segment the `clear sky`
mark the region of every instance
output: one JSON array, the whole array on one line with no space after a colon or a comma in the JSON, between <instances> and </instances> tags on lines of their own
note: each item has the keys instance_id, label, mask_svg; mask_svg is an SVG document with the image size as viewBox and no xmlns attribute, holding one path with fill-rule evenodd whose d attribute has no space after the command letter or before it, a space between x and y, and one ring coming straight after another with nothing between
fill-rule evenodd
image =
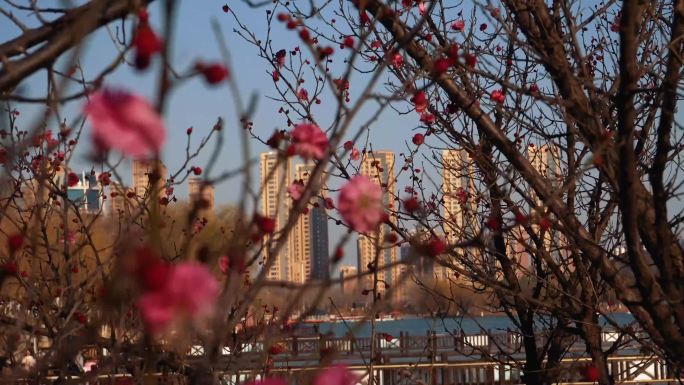
<instances>
[{"instance_id":1,"label":"clear sky","mask_svg":"<svg viewBox=\"0 0 684 385\"><path fill-rule=\"evenodd\" d=\"M253 93L259 96L258 108L254 117L254 132L266 138L277 128L285 128L284 121L277 111L280 106L264 96L275 95L268 63L256 55L256 48L245 42L232 31L236 24L232 15L224 13L221 9L225 1L179 1L178 21L173 44L173 65L181 72L190 69L198 58L208 61L221 60L218 45L210 23L213 18L219 22L232 55L232 75L237 81L245 101ZM218 117L223 117L226 123L226 141L214 173L234 168L242 163L242 153L238 133L241 129L234 111L232 97L226 87L210 88L199 78L193 78L173 90L165 117L168 133L168 142L162 157L171 172L177 171L183 161L187 127L194 126L193 144L198 144L201 135L208 133ZM412 131L418 124L417 114L400 116L389 109L374 125L370 133L374 149L388 149L397 152L406 151L406 141L410 141ZM81 56L81 63L87 77L93 77L116 57L117 49L110 37L122 23L113 23L108 31L104 29L91 36ZM105 84L131 90L153 99L156 93L156 66L142 73L124 65L108 77ZM239 16L243 24L247 25L261 38L266 34L266 16L264 8L257 9L249 8L240 1L229 1L230 5ZM216 204L234 203L242 186L241 181L234 179L216 186ZM291 49L300 43L295 32L288 31L277 22L273 35L274 46ZM24 83L21 91L24 95L40 97L45 95L45 72L41 71ZM19 124L24 129L32 127L32 123L42 115L42 107L38 105L16 105L22 114ZM91 165L85 157L90 141L86 134L72 163L74 169L90 169ZM20 34L20 30L4 19L0 24L0 41L5 41ZM322 126L330 124L330 120L325 120L334 108L334 103L324 103L313 109ZM68 122L76 118L83 103L79 102L66 105L64 112ZM160 2L156 3L149 9L154 27L159 31ZM332 246L343 230L330 222L330 242ZM351 243L347 248L345 263L355 264L355 244ZM205 168L210 152L205 150L193 165ZM254 157L268 148L253 140L250 147ZM370 104L357 121L364 121L373 110ZM130 179L130 165L125 162L122 174ZM186 197L185 185L175 189L180 197ZM255 167L252 171L253 180L258 180L259 169ZM35 19L24 15L24 20L35 25ZM352 78L351 98L360 87L355 88ZM346 51L335 53L339 61ZM405 184L399 183L401 189Z\"/></svg>"}]
</instances>

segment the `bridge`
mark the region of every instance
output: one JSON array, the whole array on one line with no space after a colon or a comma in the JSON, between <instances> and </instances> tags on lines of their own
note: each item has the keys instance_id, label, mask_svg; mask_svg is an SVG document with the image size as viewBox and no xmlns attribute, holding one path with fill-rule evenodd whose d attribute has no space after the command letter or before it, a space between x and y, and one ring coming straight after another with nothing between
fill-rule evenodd
<instances>
[{"instance_id":1,"label":"bridge","mask_svg":"<svg viewBox=\"0 0 684 385\"><path fill-rule=\"evenodd\" d=\"M317 371L322 362L344 364L359 374L361 384L368 384L370 362L377 385L424 384L428 385L473 384L520 384L524 359L521 335L511 332L491 332L469 335L454 333L437 334L433 332L417 336L402 332L397 337L381 333L374 338L348 335L343 337L292 337L273 344L268 350L262 342L238 344L232 347L224 347L220 358L221 366L236 368L230 373L226 373L224 379L226 384L236 384L263 372L265 359L271 360L268 370L270 376L285 377L293 383L302 384ZM654 355L642 352L642 345L613 331L603 332L603 343L605 350L618 341L621 347L608 359L609 371L616 383L677 383L675 375L662 359ZM586 383L585 369L591 362L581 340L570 345L558 371L559 383L577 384ZM197 345L190 349L188 360L201 360L204 356L203 346ZM544 336L537 337L539 343L544 343ZM372 344L375 356L371 357Z\"/></svg>"},{"instance_id":2,"label":"bridge","mask_svg":"<svg viewBox=\"0 0 684 385\"><path fill-rule=\"evenodd\" d=\"M403 331L397 337L381 333L374 338L349 335L342 337L291 337L273 343L257 342L237 342L222 348L216 363L212 365L212 372L218 375L224 385L238 385L250 379L266 376L286 378L291 385L307 384L321 367L330 364L344 364L358 375L360 385L368 385L372 373L375 385L467 385L494 384L507 385L522 384L522 368L524 364L524 353L519 334L511 332L491 332L469 335L458 333L411 335ZM603 334L604 349L619 341L621 347L608 360L610 373L617 384L676 384L678 380L674 372L660 357L643 352L640 344L631 340L621 340L625 336L609 331ZM592 360L586 356L584 344L578 341L571 344L556 374L559 384L592 384L586 379L585 370ZM124 369L116 373L93 376L83 375L72 376L61 383L115 383L130 376ZM145 383L180 384L187 383L180 376L164 372L148 373ZM207 361L203 345L193 345L184 360L191 367ZM539 335L538 342L544 343L544 335ZM48 376L47 382L58 378ZM104 351L100 355L106 356L108 352ZM9 383L4 378L0 383Z\"/></svg>"}]
</instances>

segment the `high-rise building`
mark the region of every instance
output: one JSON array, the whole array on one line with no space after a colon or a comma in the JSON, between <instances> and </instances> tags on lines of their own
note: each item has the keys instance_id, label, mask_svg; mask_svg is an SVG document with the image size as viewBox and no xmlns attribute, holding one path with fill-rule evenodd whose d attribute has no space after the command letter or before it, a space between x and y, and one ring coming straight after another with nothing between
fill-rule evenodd
<instances>
[{"instance_id":1,"label":"high-rise building","mask_svg":"<svg viewBox=\"0 0 684 385\"><path fill-rule=\"evenodd\" d=\"M358 288L358 278L356 278L358 271L356 267L349 265L340 266L340 280L341 290L344 295L356 295Z\"/></svg>"},{"instance_id":2,"label":"high-rise building","mask_svg":"<svg viewBox=\"0 0 684 385\"><path fill-rule=\"evenodd\" d=\"M547 143L540 145L529 144L527 151L528 159L537 172L546 179L554 187L554 191L561 191L559 189L562 177L561 164L561 156L559 147L552 143ZM561 261L561 254L565 252L563 249L567 242L565 238L559 232L549 229L543 234L543 245L545 250L551 254L556 261ZM544 216L549 215L544 207L544 202L539 198L535 192L530 189L530 194L534 203L534 207L530 207L530 212L537 216ZM534 222L531 227L538 234L542 233L540 226Z\"/></svg>"},{"instance_id":3,"label":"high-rise building","mask_svg":"<svg viewBox=\"0 0 684 385\"><path fill-rule=\"evenodd\" d=\"M400 258L402 265L408 267L410 273L423 280L434 280L444 278L440 276L436 276L436 274L444 274L442 266L437 261L437 257L433 258L423 255L414 247L424 245L429 241L432 236L430 232L425 230L413 229L408 232L411 241L403 244L400 248Z\"/></svg>"},{"instance_id":4,"label":"high-rise building","mask_svg":"<svg viewBox=\"0 0 684 385\"><path fill-rule=\"evenodd\" d=\"M289 248L292 241L286 241L278 253L274 253L273 249L276 245L280 233L287 223L291 200L287 196L286 191L291 182L292 162L290 158L279 158L278 152L267 152L260 155L261 192L261 215L275 219L275 233L264 237L264 262L271 265L266 277L271 280L277 280L292 281L295 275L291 268Z\"/></svg>"},{"instance_id":5,"label":"high-rise building","mask_svg":"<svg viewBox=\"0 0 684 385\"><path fill-rule=\"evenodd\" d=\"M561 166L560 151L559 147L551 143L540 145L529 144L527 151L527 155L528 159L536 171L538 172L555 186L559 182L561 175ZM537 206L541 206L543 203L532 190L531 193Z\"/></svg>"},{"instance_id":6,"label":"high-rise building","mask_svg":"<svg viewBox=\"0 0 684 385\"><path fill-rule=\"evenodd\" d=\"M192 204L198 204L200 216L213 213L214 211L215 193L214 186L210 184L205 184L201 178L197 177L188 177L188 191L189 199Z\"/></svg>"},{"instance_id":7,"label":"high-rise building","mask_svg":"<svg viewBox=\"0 0 684 385\"><path fill-rule=\"evenodd\" d=\"M442 152L443 194L443 202L442 215L444 222L443 226L445 234L444 239L450 244L459 242L473 237L479 232L480 226L477 220L477 208L475 185L475 166L466 149L447 149ZM477 258L479 254L476 249L458 249L456 258L452 258L451 263L460 266L459 260L466 258L470 259ZM453 275L449 268L441 265L435 265L433 272L435 279L445 279Z\"/></svg>"},{"instance_id":8,"label":"high-rise building","mask_svg":"<svg viewBox=\"0 0 684 385\"><path fill-rule=\"evenodd\" d=\"M443 151L442 156L444 201L443 212L445 234L448 241L452 243L474 235L477 230L476 217L477 204L475 198L475 172L474 163L465 149L451 149Z\"/></svg>"},{"instance_id":9,"label":"high-rise building","mask_svg":"<svg viewBox=\"0 0 684 385\"><path fill-rule=\"evenodd\" d=\"M309 205L308 213L301 214L290 236L290 247L292 266L292 280L301 283L313 280L325 280L329 278L328 228L328 224L324 201L322 196L318 196L311 199L318 205ZM307 184L315 168L315 164L308 163L295 165L295 181Z\"/></svg>"},{"instance_id":10,"label":"high-rise building","mask_svg":"<svg viewBox=\"0 0 684 385\"><path fill-rule=\"evenodd\" d=\"M390 225L382 224L377 231L371 233L359 235L358 246L358 265L361 272L368 272L370 267L376 267L378 272L378 279L382 281L378 283L378 290L383 293L387 286L393 287L397 284L400 273L400 269L398 265L398 252L397 247L387 247L383 243L386 235L391 233ZM367 176L383 189L383 206L390 210L393 209L396 191L396 185L394 169L394 153L390 151L369 151L363 155L361 163L361 174ZM365 289L373 289L373 274L367 274L361 281ZM397 287L392 290L395 294L395 299L400 297L401 287ZM392 215L389 220L396 220ZM377 267L375 265L377 256Z\"/></svg>"},{"instance_id":11,"label":"high-rise building","mask_svg":"<svg viewBox=\"0 0 684 385\"><path fill-rule=\"evenodd\" d=\"M129 193L133 193L133 190L116 182L111 182L109 186L109 195L107 200L109 203L109 213L112 215L124 216L131 215L136 206L134 198L128 197Z\"/></svg>"},{"instance_id":12,"label":"high-rise building","mask_svg":"<svg viewBox=\"0 0 684 385\"><path fill-rule=\"evenodd\" d=\"M525 246L530 242L529 235L525 229L521 226L516 226L506 233L506 245L508 257L515 262L515 272L517 276L521 276L532 273L530 270L531 266L529 253Z\"/></svg>"},{"instance_id":13,"label":"high-rise building","mask_svg":"<svg viewBox=\"0 0 684 385\"><path fill-rule=\"evenodd\" d=\"M164 187L166 183L167 173L166 167L164 165L160 160L134 160L132 164L133 175L133 190L137 196L142 197L148 196L148 192L160 197L165 195L165 191Z\"/></svg>"},{"instance_id":14,"label":"high-rise building","mask_svg":"<svg viewBox=\"0 0 684 385\"><path fill-rule=\"evenodd\" d=\"M67 198L78 208L80 212L90 214L96 214L101 212L105 213L103 186L98 182L98 173L85 172L77 173L79 180L74 186L67 186ZM60 181L60 185L63 185L64 181Z\"/></svg>"}]
</instances>

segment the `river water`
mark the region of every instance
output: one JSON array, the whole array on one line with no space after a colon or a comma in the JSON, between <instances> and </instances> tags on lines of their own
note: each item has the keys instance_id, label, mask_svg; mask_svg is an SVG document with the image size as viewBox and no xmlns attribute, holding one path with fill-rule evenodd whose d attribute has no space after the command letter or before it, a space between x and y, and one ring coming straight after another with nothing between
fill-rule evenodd
<instances>
[{"instance_id":1,"label":"river water","mask_svg":"<svg viewBox=\"0 0 684 385\"><path fill-rule=\"evenodd\" d=\"M507 316L485 316L481 317L467 316L454 318L435 318L413 317L376 321L376 332L389 334L393 336L398 336L400 332L406 332L410 335L425 335L431 331L441 334L448 332L461 331L466 334L478 334L484 331L495 332L499 331L503 332L515 329L514 325ZM314 332L342 337L348 332L352 332L357 337L368 337L371 333L371 325L369 321L361 322L347 321L349 322L324 322L313 325ZM612 321L622 326L630 324L634 321L633 316L627 313L612 313L610 317ZM602 317L600 322L605 325L608 321ZM540 322L540 329L544 328Z\"/></svg>"}]
</instances>

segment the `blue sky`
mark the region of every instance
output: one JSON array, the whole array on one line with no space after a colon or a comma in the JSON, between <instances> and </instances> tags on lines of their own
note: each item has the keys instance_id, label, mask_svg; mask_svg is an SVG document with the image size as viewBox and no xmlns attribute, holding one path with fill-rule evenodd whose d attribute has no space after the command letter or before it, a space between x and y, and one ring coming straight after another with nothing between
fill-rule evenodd
<instances>
[{"instance_id":1,"label":"blue sky","mask_svg":"<svg viewBox=\"0 0 684 385\"><path fill-rule=\"evenodd\" d=\"M212 61L220 60L218 46L209 20L215 19L219 21L232 54L232 77L236 79L245 101L254 93L259 96L258 108L254 117L254 132L267 138L275 128L285 128L284 121L277 113L279 106L264 96L275 95L268 62L256 56L256 49L232 32L235 23L232 16L221 11L222 1L204 2L200 5L193 2L181 1L173 51L175 69L181 71L190 69L197 59ZM200 78L192 78L173 90L164 119L167 125L168 141L163 157L170 169L178 168L181 160L177 151L184 151L187 127L194 126L194 144L198 143L200 135L208 133L218 117L224 118L226 125L226 143L216 171L233 168L242 160L238 133L241 129L234 111L232 97L226 87L207 87ZM411 138L411 131L418 123L417 116L398 117L393 113L386 113L372 129L372 141L375 149L393 149L400 152L406 149L404 141ZM107 79L105 84L134 91L155 101L156 87L156 68L141 73L127 66L122 66ZM90 39L81 58L82 67L90 77L109 64L116 54L115 46L104 29ZM242 22L248 25L258 34L265 34L265 9L251 9L238 2L231 2L231 6L241 17ZM299 41L295 32L285 30L280 23L276 23L277 30L273 32L274 45L292 49ZM32 96L44 96L44 72L40 72L25 83L24 94ZM217 186L217 202L229 204L239 187L234 182ZM41 107L34 105L17 105L23 114L20 123L25 128L30 127L31 118L39 118ZM315 116L325 125L331 122L324 117L329 116L334 106L330 103L324 103L314 108ZM82 105L80 101L67 104L64 110L67 121L76 118ZM18 34L19 30L4 22L0 26L0 39L4 41ZM252 142L252 151L254 155L269 149L257 142ZM158 9L159 2L149 9L154 23L160 13ZM208 150L194 165L204 166L208 157ZM88 164L81 153L75 166ZM361 115L359 122L370 115L370 105ZM88 139L79 148L86 151ZM347 52L336 54L341 58Z\"/></svg>"},{"instance_id":2,"label":"blue sky","mask_svg":"<svg viewBox=\"0 0 684 385\"><path fill-rule=\"evenodd\" d=\"M258 108L254 117L254 132L267 138L275 128L285 128L284 121L277 111L280 106L263 96L275 94L268 63L256 55L256 48L245 42L233 32L235 21L232 16L221 11L222 1L181 1L173 45L173 60L175 68L180 71L189 70L197 59L212 61L221 60L217 42L211 26L211 19L219 21L232 56L232 76L236 79L244 100L254 93L259 96ZM192 78L173 90L165 117L169 138L162 157L171 171L177 170L183 160L187 127L194 126L193 144L198 144L201 135L208 133L219 116L225 120L225 144L213 173L235 168L242 163L242 152L238 133L241 129L234 111L232 97L226 87L207 87L200 78ZM390 110L379 119L370 132L374 149L388 149L403 152L419 120L415 114L400 117ZM87 77L93 77L116 57L117 51L107 30L103 29L90 37L81 56L81 63ZM155 101L156 87L156 66L142 73L124 65L107 78L106 85L130 89ZM242 2L231 1L230 5L240 17L241 21L263 38L266 31L265 8L254 9L244 6ZM241 181L232 179L215 187L217 204L235 202L242 187ZM273 31L274 46L291 49L300 42L295 32L288 31L279 23L275 23L277 30ZM39 105L16 105L22 114L19 122L20 128L27 129L42 116L43 108ZM44 96L44 82L45 74L43 70L24 82L21 92L27 96ZM85 136L72 163L74 169L90 169L91 165L85 157L90 142L86 127ZM331 122L324 119L333 111L334 103L324 103L315 107L314 112L323 127ZM0 24L0 40L5 41L18 35L20 31L5 19ZM83 104L79 101L65 105L63 112L69 122L77 117ZM161 30L158 23L160 2L156 2L149 10L156 29ZM193 164L205 168L210 151L205 150ZM253 140L250 148L253 156L269 149ZM355 245L349 244L345 263L355 263ZM331 245L337 240L341 232L334 223L330 223ZM373 108L369 105L360 115L359 123L371 114ZM123 163L122 175L130 179L130 163ZM179 197L186 197L186 186L179 186L176 190ZM120 23L112 23L110 31L113 35ZM252 170L253 180L258 180L258 167ZM338 52L335 56L340 58L348 52ZM356 91L352 81L352 94ZM352 127L351 134L358 130Z\"/></svg>"}]
</instances>

